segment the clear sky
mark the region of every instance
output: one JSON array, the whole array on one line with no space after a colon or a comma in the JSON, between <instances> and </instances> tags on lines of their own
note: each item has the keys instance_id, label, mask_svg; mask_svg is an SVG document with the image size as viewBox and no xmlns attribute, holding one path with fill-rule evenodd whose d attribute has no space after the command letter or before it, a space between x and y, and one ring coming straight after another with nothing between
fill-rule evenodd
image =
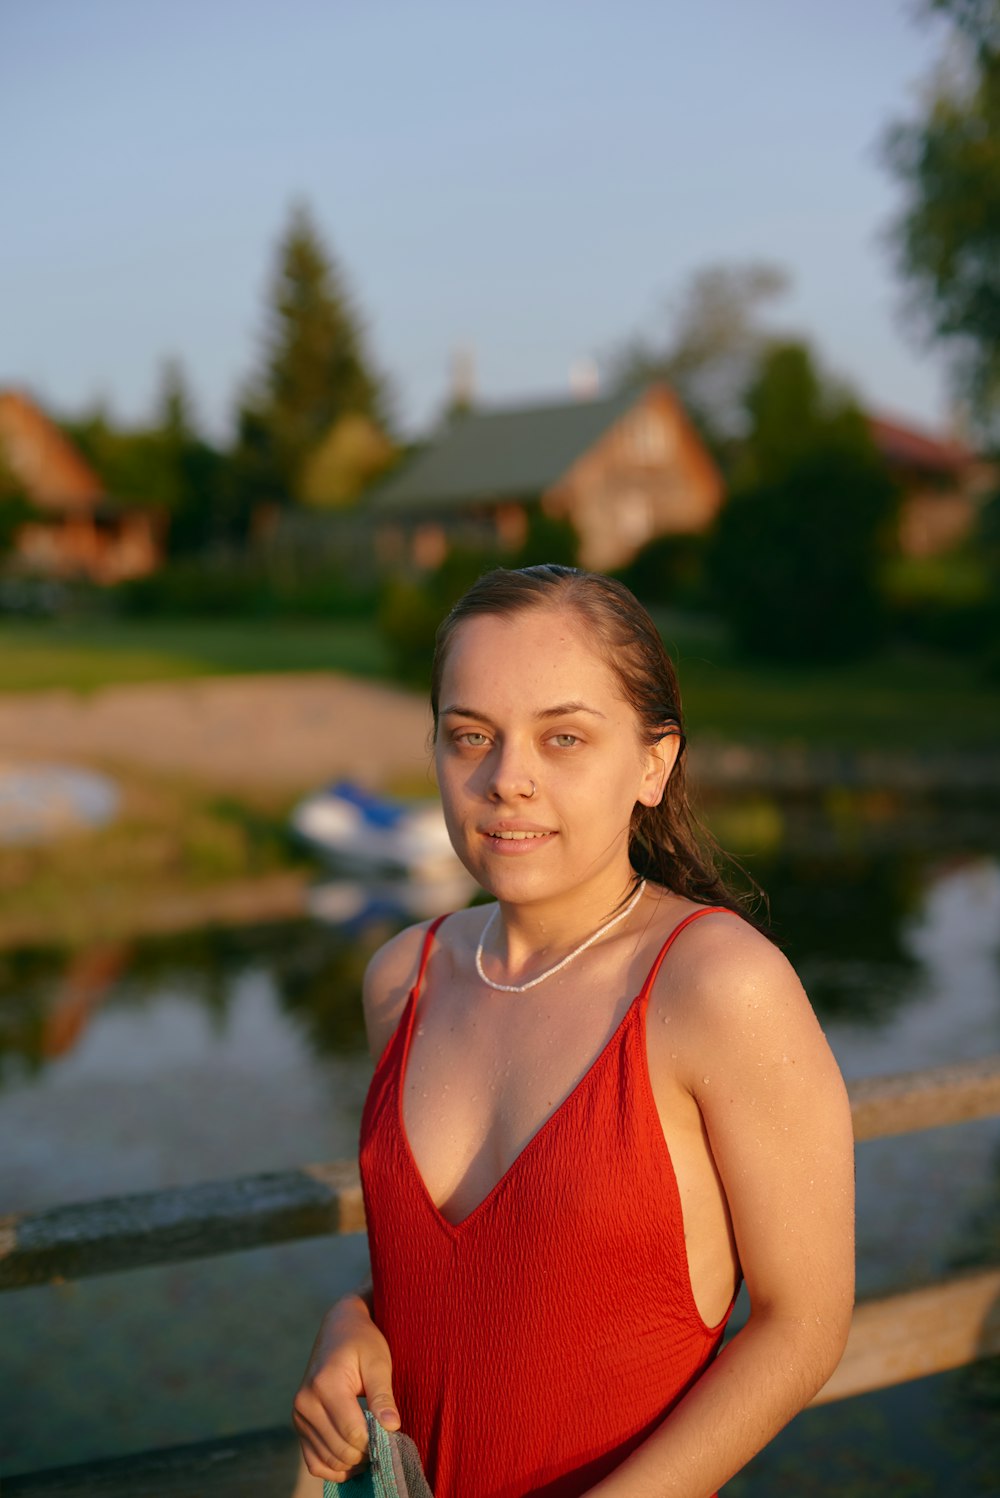
<instances>
[{"instance_id":1,"label":"clear sky","mask_svg":"<svg viewBox=\"0 0 1000 1498\"><path fill-rule=\"evenodd\" d=\"M874 406L935 424L947 415L941 359L910 339L885 236L899 193L878 153L884 127L912 110L943 37L904 0L370 0L0 0L0 385L24 385L58 413L75 413L100 396L123 421L149 413L164 357L181 358L208 429L226 433L237 391L257 356L275 244L296 198L307 200L364 316L371 354L390 379L403 426L419 430L443 403L453 349L474 349L478 393L485 401L565 394L573 361L604 356L632 334L655 335L688 275L703 265L764 259L787 267L794 284L775 321L810 336L826 364Z\"/></svg>"}]
</instances>

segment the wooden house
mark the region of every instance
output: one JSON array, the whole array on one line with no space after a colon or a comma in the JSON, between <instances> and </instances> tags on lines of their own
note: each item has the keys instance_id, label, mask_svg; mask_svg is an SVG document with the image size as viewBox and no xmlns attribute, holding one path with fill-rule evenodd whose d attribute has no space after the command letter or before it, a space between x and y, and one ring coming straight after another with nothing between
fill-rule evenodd
<instances>
[{"instance_id":1,"label":"wooden house","mask_svg":"<svg viewBox=\"0 0 1000 1498\"><path fill-rule=\"evenodd\" d=\"M49 577L83 577L104 585L151 572L162 560L162 529L154 510L114 502L105 494L103 483L73 445L34 402L18 391L0 391L0 465L6 470L10 483L29 503L35 513L18 529L14 545L16 561L24 570Z\"/></svg>"},{"instance_id":2,"label":"wooden house","mask_svg":"<svg viewBox=\"0 0 1000 1498\"><path fill-rule=\"evenodd\" d=\"M996 470L958 439L937 437L899 419L871 416L868 425L877 448L899 488L901 498L898 529L899 548L904 555L918 557L939 554L959 544L970 533L982 501L997 483Z\"/></svg>"},{"instance_id":3,"label":"wooden house","mask_svg":"<svg viewBox=\"0 0 1000 1498\"><path fill-rule=\"evenodd\" d=\"M673 393L661 384L604 398L470 411L453 417L410 462L371 492L370 507L383 560L429 568L441 562L451 545L465 542L515 551L525 540L531 508L538 505L549 517L568 519L578 535L578 560L583 567L606 571L627 564L645 543L662 535L702 532L713 522L723 499L723 479Z\"/></svg>"}]
</instances>

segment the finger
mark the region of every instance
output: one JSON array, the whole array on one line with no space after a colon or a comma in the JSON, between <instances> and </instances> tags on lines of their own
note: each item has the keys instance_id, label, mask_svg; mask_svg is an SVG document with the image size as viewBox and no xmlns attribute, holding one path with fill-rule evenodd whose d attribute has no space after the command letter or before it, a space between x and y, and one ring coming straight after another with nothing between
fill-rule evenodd
<instances>
[{"instance_id":1,"label":"finger","mask_svg":"<svg viewBox=\"0 0 1000 1498\"><path fill-rule=\"evenodd\" d=\"M379 1358L368 1361L363 1371L365 1394L369 1409L375 1416L384 1429L392 1431L400 1429L402 1423L393 1394L391 1384L391 1365L388 1359Z\"/></svg>"},{"instance_id":2,"label":"finger","mask_svg":"<svg viewBox=\"0 0 1000 1498\"><path fill-rule=\"evenodd\" d=\"M388 1431L395 1431L401 1429L401 1418L390 1393L382 1395L373 1396L370 1406L377 1419L384 1429Z\"/></svg>"},{"instance_id":3,"label":"finger","mask_svg":"<svg viewBox=\"0 0 1000 1498\"><path fill-rule=\"evenodd\" d=\"M310 1441L300 1436L303 1459L311 1476L335 1483L343 1483L360 1472L367 1463L350 1466L344 1466L340 1464L332 1464L317 1451Z\"/></svg>"},{"instance_id":4,"label":"finger","mask_svg":"<svg viewBox=\"0 0 1000 1498\"><path fill-rule=\"evenodd\" d=\"M293 1423L304 1446L308 1440L321 1461L340 1467L357 1468L366 1462L368 1442L367 1428L359 1407L354 1403L360 1419L360 1425L342 1434L332 1422L323 1406L317 1403L315 1409L308 1414L297 1403L293 1411Z\"/></svg>"}]
</instances>

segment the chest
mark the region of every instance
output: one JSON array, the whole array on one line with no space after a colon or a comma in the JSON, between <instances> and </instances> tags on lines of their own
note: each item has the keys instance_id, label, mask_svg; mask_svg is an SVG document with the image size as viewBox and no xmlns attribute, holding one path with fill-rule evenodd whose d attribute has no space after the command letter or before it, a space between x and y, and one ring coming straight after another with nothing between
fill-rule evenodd
<instances>
[{"instance_id":1,"label":"chest","mask_svg":"<svg viewBox=\"0 0 1000 1498\"><path fill-rule=\"evenodd\" d=\"M409 1047L402 1079L403 1122L410 1149L428 1192L445 1215L456 1221L476 1207L510 1168L535 1135L578 1087L594 1081L591 1070L617 1036L631 1005L627 995L610 996L570 988L555 985L547 995L480 995L466 1003L419 1005L411 1021Z\"/></svg>"}]
</instances>

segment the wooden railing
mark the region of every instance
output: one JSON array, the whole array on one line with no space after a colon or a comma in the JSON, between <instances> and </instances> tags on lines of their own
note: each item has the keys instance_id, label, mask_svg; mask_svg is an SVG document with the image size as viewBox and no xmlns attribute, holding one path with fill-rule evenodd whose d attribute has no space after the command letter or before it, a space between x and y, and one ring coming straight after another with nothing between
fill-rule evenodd
<instances>
[{"instance_id":1,"label":"wooden railing","mask_svg":"<svg viewBox=\"0 0 1000 1498\"><path fill-rule=\"evenodd\" d=\"M364 1231L364 1209L355 1165L335 1163L0 1217L0 1290L74 1279L318 1236ZM954 1368L1000 1351L1000 1266L992 1266L913 1290L858 1303L844 1358L814 1403L823 1403ZM54 1471L4 1483L2 1495L113 1493L211 1493L219 1498L229 1491L225 1453L233 1454L240 1474L233 1493L268 1493L263 1474L288 1461L290 1435L260 1433L229 1441L118 1463L93 1464L78 1473ZM976 1062L849 1083L855 1137L859 1141L969 1121L1000 1113L1000 1055ZM248 1488L243 1449L257 1451L254 1484ZM147 1489L140 1479L144 1461L153 1474ZM114 1471L121 1466L122 1487L115 1486ZM202 1477L192 1476L201 1462Z\"/></svg>"}]
</instances>

